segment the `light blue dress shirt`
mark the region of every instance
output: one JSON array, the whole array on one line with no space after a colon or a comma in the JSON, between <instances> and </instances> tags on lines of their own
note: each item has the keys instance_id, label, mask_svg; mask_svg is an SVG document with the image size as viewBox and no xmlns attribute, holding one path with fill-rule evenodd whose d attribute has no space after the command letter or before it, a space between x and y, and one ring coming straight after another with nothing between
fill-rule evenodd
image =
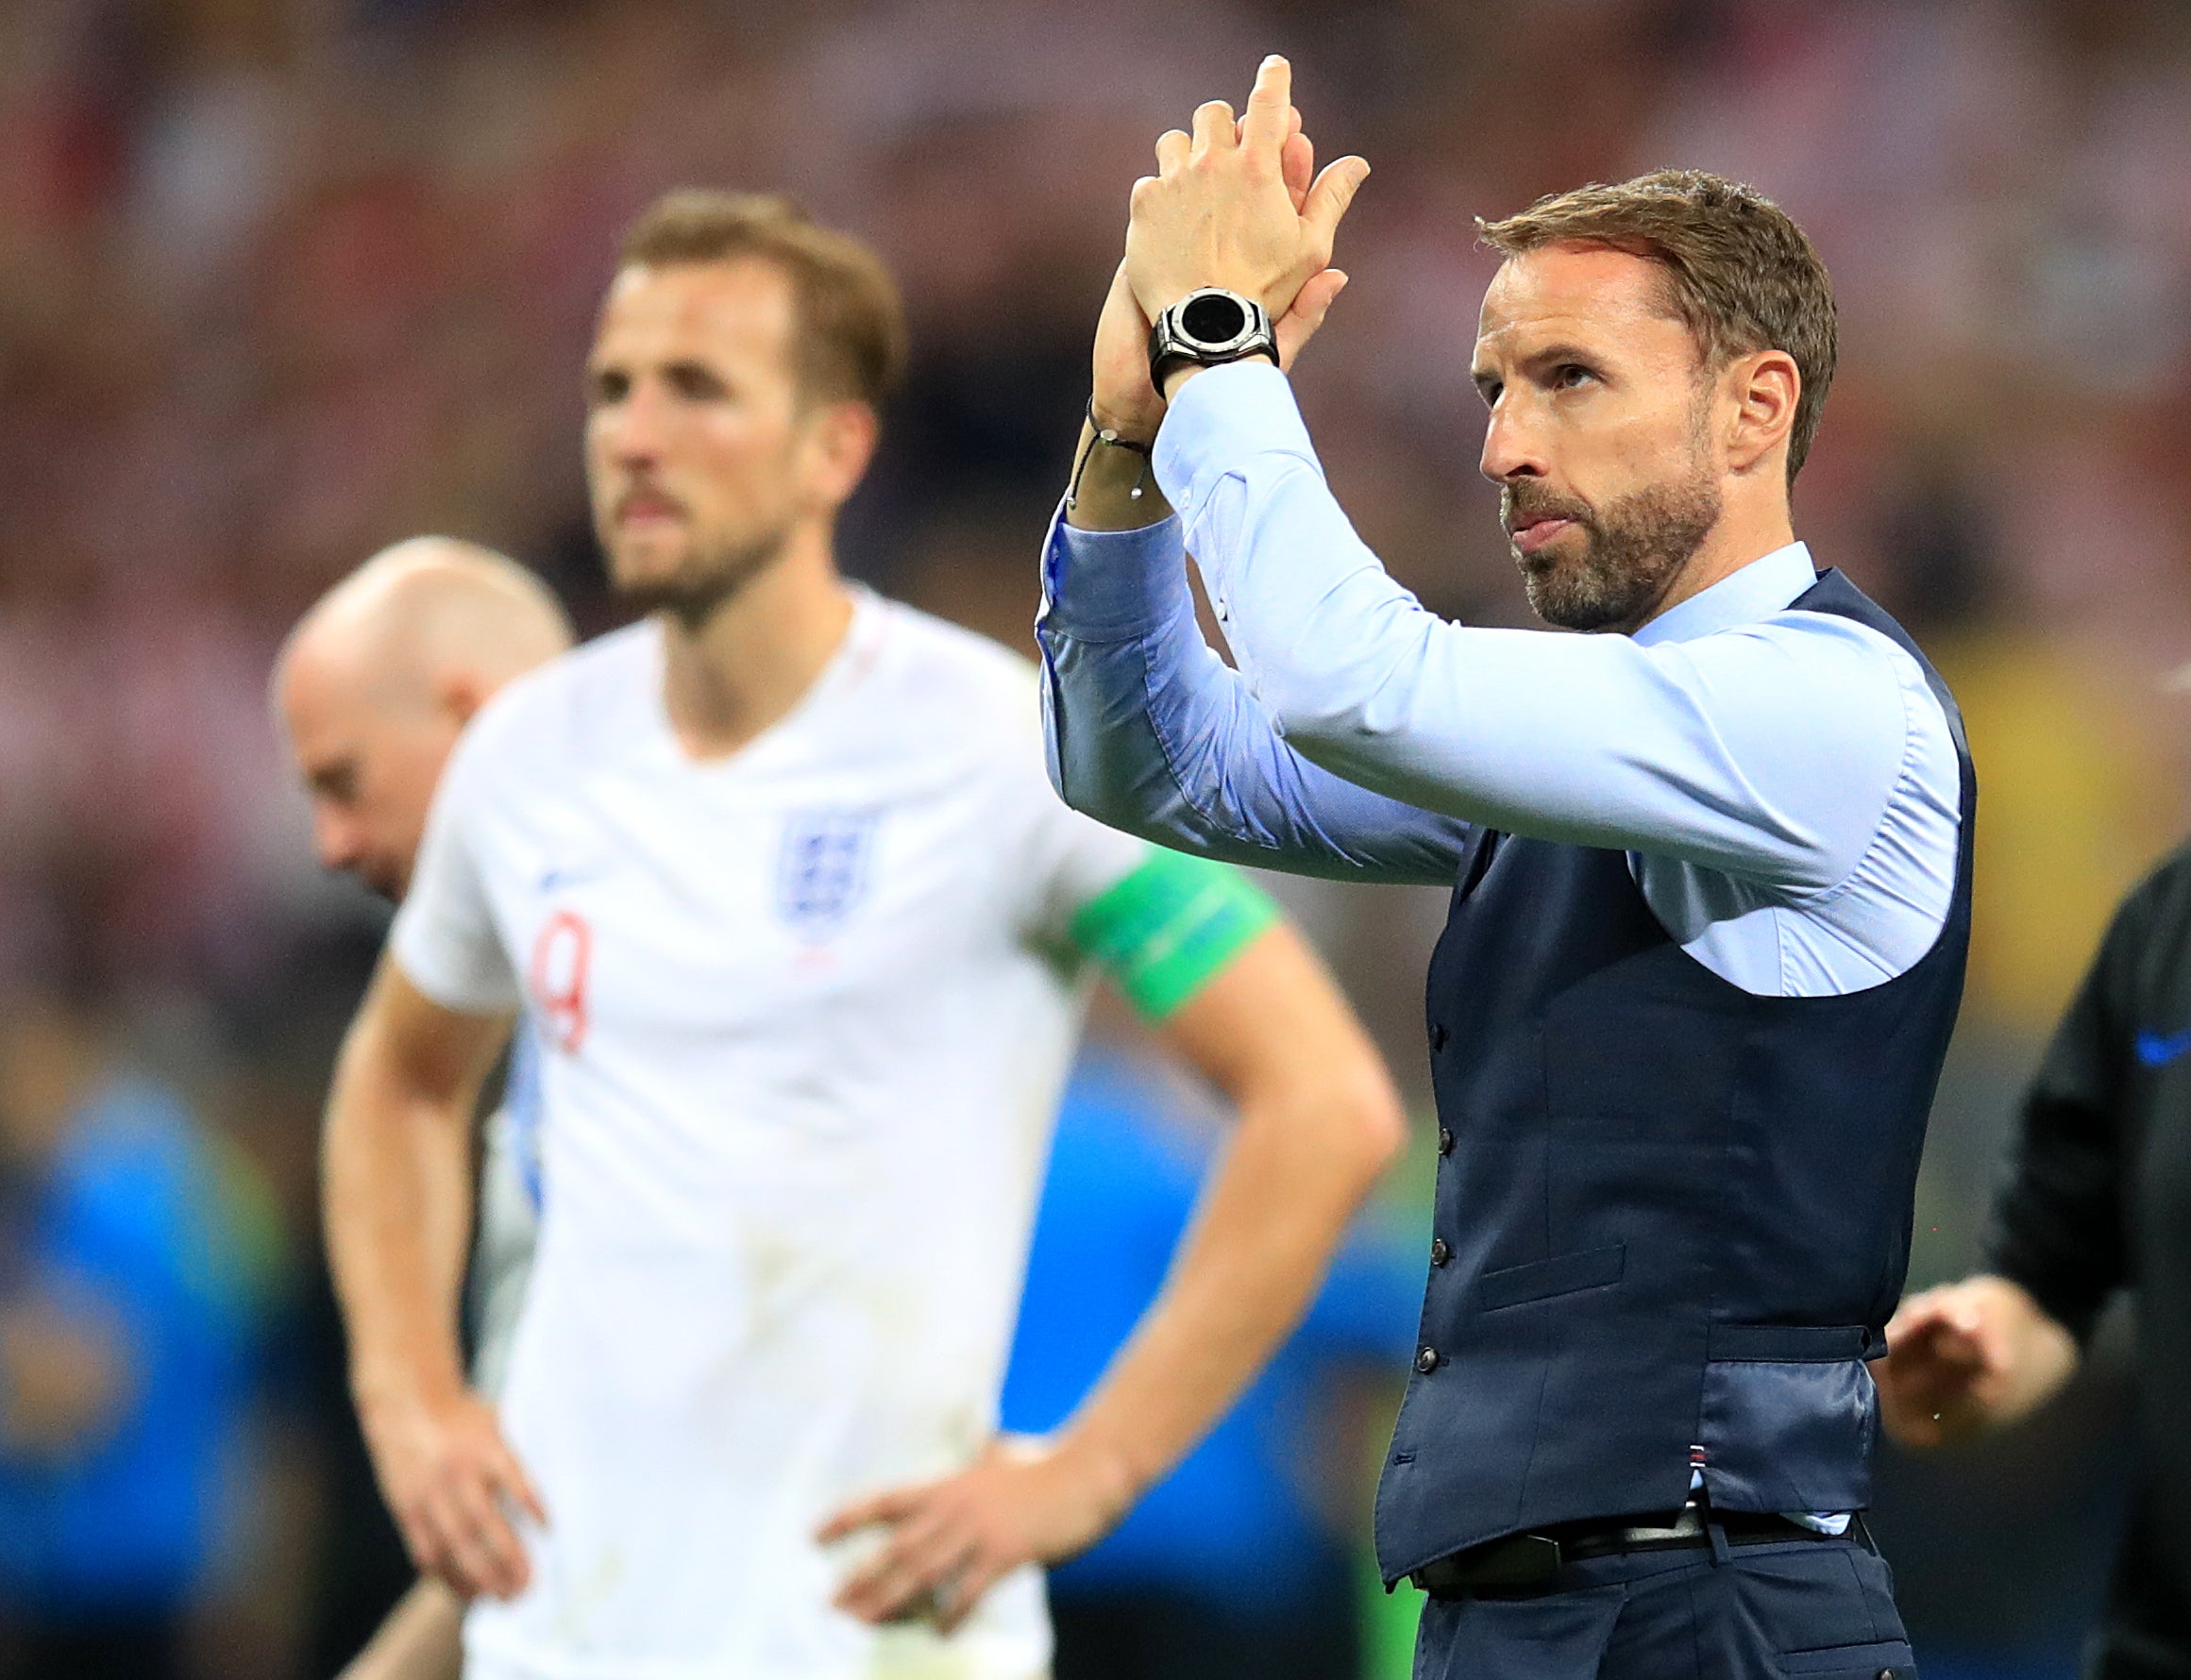
<instances>
[{"instance_id":1,"label":"light blue dress shirt","mask_svg":"<svg viewBox=\"0 0 2191 1680\"><path fill-rule=\"evenodd\" d=\"M1138 531L1096 534L1053 522L1044 553L1044 700L1053 778L1067 801L1106 822L1172 846L1271 868L1346 879L1448 882L1471 823L1553 840L1624 849L1653 914L1691 956L1743 989L1763 996L1836 996L1884 983L1910 968L1936 941L1953 892L1961 813L1957 755L1947 714L1909 653L1879 631L1836 615L1787 610L1816 580L1801 543L1764 556L1626 636L1469 628L1437 617L1388 576L1333 499L1283 373L1253 361L1203 373L1184 386L1158 436L1153 470L1179 516ZM1239 667L1226 666L1200 634L1183 566L1190 548Z\"/></svg>"}]
</instances>

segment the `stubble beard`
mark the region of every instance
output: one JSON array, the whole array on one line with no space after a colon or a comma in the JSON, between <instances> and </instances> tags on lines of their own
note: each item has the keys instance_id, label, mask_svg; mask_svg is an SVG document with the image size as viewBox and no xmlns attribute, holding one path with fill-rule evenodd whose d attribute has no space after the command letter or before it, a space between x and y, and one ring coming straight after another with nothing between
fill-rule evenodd
<instances>
[{"instance_id":1,"label":"stubble beard","mask_svg":"<svg viewBox=\"0 0 2191 1680\"><path fill-rule=\"evenodd\" d=\"M735 542L723 542L681 563L668 576L628 582L616 581L612 568L612 589L618 599L645 613L666 614L688 633L697 633L726 605L782 558L789 542L790 529L784 527Z\"/></svg>"},{"instance_id":2,"label":"stubble beard","mask_svg":"<svg viewBox=\"0 0 2191 1680\"><path fill-rule=\"evenodd\" d=\"M1676 577L1694 555L1720 520L1723 505L1719 488L1700 460L1690 477L1672 483L1650 486L1600 508L1550 496L1532 496L1526 484L1506 488L1502 511L1508 519L1516 512L1569 518L1586 540L1581 555L1558 558L1548 552L1516 556L1531 608L1549 624L1580 631L1634 630L1651 614Z\"/></svg>"}]
</instances>

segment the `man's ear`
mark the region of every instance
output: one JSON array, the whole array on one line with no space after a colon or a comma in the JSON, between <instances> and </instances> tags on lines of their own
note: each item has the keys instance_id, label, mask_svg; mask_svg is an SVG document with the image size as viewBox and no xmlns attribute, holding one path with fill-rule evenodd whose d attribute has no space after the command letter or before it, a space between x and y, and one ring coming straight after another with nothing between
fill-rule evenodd
<instances>
[{"instance_id":1,"label":"man's ear","mask_svg":"<svg viewBox=\"0 0 2191 1680\"><path fill-rule=\"evenodd\" d=\"M1737 358L1726 372L1726 387L1734 399L1735 411L1728 440L1729 466L1738 473L1754 472L1777 456L1783 456L1801 392L1801 376L1792 357L1784 351L1770 349Z\"/></svg>"},{"instance_id":2,"label":"man's ear","mask_svg":"<svg viewBox=\"0 0 2191 1680\"><path fill-rule=\"evenodd\" d=\"M870 464L879 441L881 424L874 409L865 402L848 399L821 405L810 418L805 445L809 466L807 480L817 499L833 510L850 498Z\"/></svg>"},{"instance_id":3,"label":"man's ear","mask_svg":"<svg viewBox=\"0 0 2191 1680\"><path fill-rule=\"evenodd\" d=\"M436 684L436 701L443 712L452 719L461 731L484 704L489 695L474 674L467 672L452 672L444 675Z\"/></svg>"}]
</instances>

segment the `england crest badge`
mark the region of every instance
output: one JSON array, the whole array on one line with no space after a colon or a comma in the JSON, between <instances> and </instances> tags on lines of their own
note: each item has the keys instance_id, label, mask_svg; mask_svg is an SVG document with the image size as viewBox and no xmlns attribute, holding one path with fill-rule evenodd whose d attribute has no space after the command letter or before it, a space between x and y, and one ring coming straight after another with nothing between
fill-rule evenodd
<instances>
[{"instance_id":1,"label":"england crest badge","mask_svg":"<svg viewBox=\"0 0 2191 1680\"><path fill-rule=\"evenodd\" d=\"M834 937L857 907L867 890L879 813L818 808L794 814L786 825L778 868L777 903L778 913L801 938L815 944Z\"/></svg>"}]
</instances>

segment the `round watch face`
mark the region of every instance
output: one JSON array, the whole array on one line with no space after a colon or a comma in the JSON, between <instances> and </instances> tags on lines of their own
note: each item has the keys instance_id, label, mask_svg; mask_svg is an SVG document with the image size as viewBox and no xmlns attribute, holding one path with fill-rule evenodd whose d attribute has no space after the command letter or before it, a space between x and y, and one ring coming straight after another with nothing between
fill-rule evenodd
<instances>
[{"instance_id":1,"label":"round watch face","mask_svg":"<svg viewBox=\"0 0 2191 1680\"><path fill-rule=\"evenodd\" d=\"M1204 344L1225 344L1239 337L1249 326L1247 311L1236 298L1222 294L1207 293L1188 299L1177 317L1185 336Z\"/></svg>"}]
</instances>

